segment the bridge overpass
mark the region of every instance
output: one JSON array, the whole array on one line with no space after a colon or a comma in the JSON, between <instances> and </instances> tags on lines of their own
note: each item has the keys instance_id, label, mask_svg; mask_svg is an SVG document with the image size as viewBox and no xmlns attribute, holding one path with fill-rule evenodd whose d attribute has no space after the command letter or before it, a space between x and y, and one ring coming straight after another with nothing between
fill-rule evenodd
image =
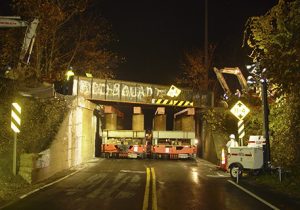
<instances>
[{"instance_id":1,"label":"bridge overpass","mask_svg":"<svg viewBox=\"0 0 300 210\"><path fill-rule=\"evenodd\" d=\"M213 95L209 92L196 93L189 89L184 88L177 90L176 94L169 94L177 87L152 84L148 84L117 80L107 80L95 78L79 77L74 77L70 87L72 96L63 96L58 94L56 95L70 101L70 109L57 134L54 138L49 148L36 154L25 155L21 156L20 174L31 182L44 179L60 171L80 164L98 155L97 150L101 144L102 138L108 138L111 133L107 133L107 136L103 136L103 128L108 121L114 121L113 127L119 130L119 124L116 124L119 113L114 111L110 112L105 112L103 105L109 103L110 106L116 106L125 103L127 108L131 109L132 116L128 117L133 121L137 120L140 128L145 131L143 112L133 113L132 109L135 107L140 107L142 111L144 106L153 110L163 107L170 109L177 112L176 120L181 120L178 116L182 113L188 115L186 119L175 122L175 114L174 117L174 127L182 127L182 123L188 124L185 126L189 131L194 132L193 138L198 138L203 134L202 122L200 118L180 111L188 108L197 109L202 111L213 106ZM166 117L166 112L158 116L156 112L152 112L153 122L158 123L156 127L161 127L166 131L166 126L159 123L165 123ZM133 126L131 131L135 132ZM27 163L34 161L34 163L29 164ZM157 134L162 134L159 130ZM202 140L205 136L201 136Z\"/></svg>"},{"instance_id":2,"label":"bridge overpass","mask_svg":"<svg viewBox=\"0 0 300 210\"><path fill-rule=\"evenodd\" d=\"M187 107L202 108L206 108L213 107L213 93L210 91L195 92L191 89L185 88L179 88L180 92L177 96L168 94L175 86L168 86L152 84L140 83L126 81L116 80L109 80L93 78L81 77L76 76L73 80L72 89L72 94L86 99L92 101L97 101L118 102L150 105L169 106Z\"/></svg>"}]
</instances>

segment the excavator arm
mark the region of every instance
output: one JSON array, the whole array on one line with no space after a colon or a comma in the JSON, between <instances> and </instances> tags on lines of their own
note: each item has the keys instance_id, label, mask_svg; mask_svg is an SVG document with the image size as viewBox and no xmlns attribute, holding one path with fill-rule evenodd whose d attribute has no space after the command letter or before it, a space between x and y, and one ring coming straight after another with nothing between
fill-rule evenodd
<instances>
[{"instance_id":1,"label":"excavator arm","mask_svg":"<svg viewBox=\"0 0 300 210\"><path fill-rule=\"evenodd\" d=\"M216 74L218 81L219 79L220 84L227 95L229 96L232 94L230 88L229 88L225 79L223 75L224 74L231 74L236 76L241 86L243 92L248 91L248 87L247 82L243 75L241 71L238 67L232 68L226 68L220 69L220 70L215 67L214 66L214 71Z\"/></svg>"},{"instance_id":2,"label":"excavator arm","mask_svg":"<svg viewBox=\"0 0 300 210\"><path fill-rule=\"evenodd\" d=\"M26 59L26 64L28 64L30 60L30 57L32 52L34 41L35 41L36 31L39 21L36 17L28 26L26 31L23 43L21 50L20 57L20 61L24 61L26 54L28 54L27 61Z\"/></svg>"},{"instance_id":3,"label":"excavator arm","mask_svg":"<svg viewBox=\"0 0 300 210\"><path fill-rule=\"evenodd\" d=\"M26 21L21 20L21 18L17 16L0 16L0 28L10 28L23 27L27 27L25 35L20 54L19 61L23 63L27 54L28 56L25 62L27 64L29 63L30 57L35 39L36 34L36 30L39 23L39 21L36 17L32 22L29 23Z\"/></svg>"}]
</instances>

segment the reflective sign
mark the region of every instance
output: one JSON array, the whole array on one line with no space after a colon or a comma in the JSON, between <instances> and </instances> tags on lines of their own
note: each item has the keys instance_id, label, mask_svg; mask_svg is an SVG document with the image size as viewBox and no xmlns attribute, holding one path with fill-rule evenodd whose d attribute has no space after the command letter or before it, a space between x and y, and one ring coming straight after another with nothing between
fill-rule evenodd
<instances>
[{"instance_id":1,"label":"reflective sign","mask_svg":"<svg viewBox=\"0 0 300 210\"><path fill-rule=\"evenodd\" d=\"M181 90L175 86L173 85L172 84L169 90L168 89L167 95L171 97L178 97L181 92Z\"/></svg>"},{"instance_id":2,"label":"reflective sign","mask_svg":"<svg viewBox=\"0 0 300 210\"><path fill-rule=\"evenodd\" d=\"M152 99L152 104L168 105L175 106L192 107L194 106L194 103L191 101L176 100L164 99Z\"/></svg>"},{"instance_id":3,"label":"reflective sign","mask_svg":"<svg viewBox=\"0 0 300 210\"><path fill-rule=\"evenodd\" d=\"M241 101L239 101L230 109L232 110L230 110L232 114L240 120L244 119L244 118L250 111L248 107L244 105Z\"/></svg>"},{"instance_id":4,"label":"reflective sign","mask_svg":"<svg viewBox=\"0 0 300 210\"><path fill-rule=\"evenodd\" d=\"M18 133L20 132L21 118L20 119L21 113L21 108L18 103L12 103L11 120L11 128L12 128L14 132Z\"/></svg>"}]
</instances>

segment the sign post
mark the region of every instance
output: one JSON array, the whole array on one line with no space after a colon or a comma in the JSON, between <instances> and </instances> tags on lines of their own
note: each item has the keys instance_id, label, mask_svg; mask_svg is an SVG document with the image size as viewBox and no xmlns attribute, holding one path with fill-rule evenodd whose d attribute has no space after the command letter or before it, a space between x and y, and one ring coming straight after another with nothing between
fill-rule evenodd
<instances>
[{"instance_id":1,"label":"sign post","mask_svg":"<svg viewBox=\"0 0 300 210\"><path fill-rule=\"evenodd\" d=\"M239 120L238 123L238 136L240 140L241 140L240 145L243 146L243 141L242 140L245 135L244 125L244 121L243 120Z\"/></svg>"},{"instance_id":2,"label":"sign post","mask_svg":"<svg viewBox=\"0 0 300 210\"><path fill-rule=\"evenodd\" d=\"M238 134L240 142L240 145L243 146L243 138L245 135L244 126L244 122L243 120L250 111L248 107L244 105L241 101L239 101L231 108L230 112L239 120L238 123Z\"/></svg>"},{"instance_id":3,"label":"sign post","mask_svg":"<svg viewBox=\"0 0 300 210\"><path fill-rule=\"evenodd\" d=\"M20 132L21 118L20 119L21 113L21 108L19 104L17 103L12 103L11 118L11 127L14 132L14 138L13 155L13 174L16 175L17 161L17 133L19 133Z\"/></svg>"}]
</instances>

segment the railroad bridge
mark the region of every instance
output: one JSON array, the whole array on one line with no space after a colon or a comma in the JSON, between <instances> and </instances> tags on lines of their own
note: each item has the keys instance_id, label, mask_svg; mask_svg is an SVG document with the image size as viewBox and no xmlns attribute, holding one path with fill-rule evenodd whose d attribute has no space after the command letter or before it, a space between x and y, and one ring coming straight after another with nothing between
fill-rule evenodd
<instances>
[{"instance_id":1,"label":"railroad bridge","mask_svg":"<svg viewBox=\"0 0 300 210\"><path fill-rule=\"evenodd\" d=\"M212 92L206 91L199 92L195 93L192 89L182 88L179 89L173 85L167 86L153 84L139 83L126 81L116 80L107 80L94 78L80 77L74 77L73 81L72 90L72 94L92 101L102 101L117 102L141 104L149 105L172 106L184 107L207 108L213 106L213 99Z\"/></svg>"},{"instance_id":2,"label":"railroad bridge","mask_svg":"<svg viewBox=\"0 0 300 210\"><path fill-rule=\"evenodd\" d=\"M194 157L197 151L197 143L198 139L203 139L204 134L200 117L195 115L197 109L200 113L213 106L213 95L209 92L194 93L191 89L179 88L173 85L169 86L132 82L117 80L107 80L95 78L81 77L75 76L68 85L71 97L65 96L61 96L71 101L70 109L59 129L49 148L37 154L26 155L21 156L21 163L26 163L34 159L35 163L30 165L36 168L30 168L26 165L20 164L20 174L29 181L36 181L44 179L60 171L80 164L104 153L110 157L121 157L142 158L149 157L154 158L158 158L167 156L171 159ZM124 118L123 110L118 110L119 104L124 104L125 108L130 110L126 118L131 123L130 128L122 126ZM152 137L150 140L145 124L147 117L145 113L150 110L152 128ZM166 126L167 122L167 116L173 120L173 124L171 130ZM151 147L149 152L147 146L150 141ZM167 108L172 111L170 116L170 112L166 112Z\"/></svg>"}]
</instances>

